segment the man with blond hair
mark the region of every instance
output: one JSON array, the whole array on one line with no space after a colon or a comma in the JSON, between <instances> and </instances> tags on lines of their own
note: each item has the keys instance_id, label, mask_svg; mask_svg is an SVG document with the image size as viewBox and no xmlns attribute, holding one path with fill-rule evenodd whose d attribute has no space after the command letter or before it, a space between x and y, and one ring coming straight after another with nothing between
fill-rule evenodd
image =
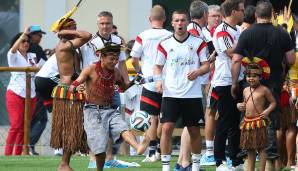
<instances>
[{"instance_id":1,"label":"man with blond hair","mask_svg":"<svg viewBox=\"0 0 298 171\"><path fill-rule=\"evenodd\" d=\"M143 74L145 78L153 76L153 68L156 60L157 52L157 45L163 38L167 37L172 34L172 33L165 29L163 29L163 25L166 19L165 12L163 7L159 5L155 5L150 12L149 20L151 28L146 30L141 33L136 37L136 41L130 54L133 60L132 63L135 69L138 73ZM143 88L141 97L140 110L148 112L151 117L151 123L150 127L148 131L148 135L150 136L149 152L148 156L141 162L156 162L159 158L160 151L155 155L157 148L157 129L159 121L160 107L161 106L162 94L157 92L155 87L155 83L146 83ZM142 67L140 68L139 62L141 59Z\"/></svg>"}]
</instances>

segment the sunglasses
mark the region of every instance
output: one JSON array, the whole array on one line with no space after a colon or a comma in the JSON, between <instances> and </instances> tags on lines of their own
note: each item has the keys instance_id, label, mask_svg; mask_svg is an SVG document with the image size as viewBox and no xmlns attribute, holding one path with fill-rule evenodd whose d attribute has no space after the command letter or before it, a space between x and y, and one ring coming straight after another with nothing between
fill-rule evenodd
<instances>
[{"instance_id":1,"label":"sunglasses","mask_svg":"<svg viewBox=\"0 0 298 171\"><path fill-rule=\"evenodd\" d=\"M29 43L29 40L22 40L22 43L26 43L25 42Z\"/></svg>"}]
</instances>

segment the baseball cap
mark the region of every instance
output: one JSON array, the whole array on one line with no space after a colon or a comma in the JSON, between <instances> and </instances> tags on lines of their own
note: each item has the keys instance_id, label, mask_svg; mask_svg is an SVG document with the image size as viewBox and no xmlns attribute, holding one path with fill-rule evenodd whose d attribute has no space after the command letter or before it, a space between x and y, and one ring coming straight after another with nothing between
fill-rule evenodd
<instances>
[{"instance_id":1,"label":"baseball cap","mask_svg":"<svg viewBox=\"0 0 298 171\"><path fill-rule=\"evenodd\" d=\"M42 31L40 26L38 25L34 25L30 26L29 30L30 34L38 33L47 34L43 31Z\"/></svg>"}]
</instances>

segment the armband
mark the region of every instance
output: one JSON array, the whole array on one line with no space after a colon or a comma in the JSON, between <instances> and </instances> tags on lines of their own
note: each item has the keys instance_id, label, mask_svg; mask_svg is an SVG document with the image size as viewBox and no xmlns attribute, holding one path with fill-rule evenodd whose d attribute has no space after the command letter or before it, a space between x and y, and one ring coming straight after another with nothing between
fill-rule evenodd
<instances>
[{"instance_id":1,"label":"armband","mask_svg":"<svg viewBox=\"0 0 298 171\"><path fill-rule=\"evenodd\" d=\"M71 85L75 86L73 87L78 87L80 85L78 81L74 80L76 81L73 81Z\"/></svg>"}]
</instances>

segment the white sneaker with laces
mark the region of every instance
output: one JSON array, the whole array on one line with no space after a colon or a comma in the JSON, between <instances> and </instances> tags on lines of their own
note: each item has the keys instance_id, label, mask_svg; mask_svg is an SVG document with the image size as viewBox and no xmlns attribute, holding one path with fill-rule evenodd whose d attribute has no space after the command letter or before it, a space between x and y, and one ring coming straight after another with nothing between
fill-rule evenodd
<instances>
[{"instance_id":1,"label":"white sneaker with laces","mask_svg":"<svg viewBox=\"0 0 298 171\"><path fill-rule=\"evenodd\" d=\"M159 161L157 160L155 155L150 156L152 157L146 156L146 158L141 161L143 162L148 162L149 163Z\"/></svg>"},{"instance_id":2,"label":"white sneaker with laces","mask_svg":"<svg viewBox=\"0 0 298 171\"><path fill-rule=\"evenodd\" d=\"M216 171L231 171L231 167L230 169L226 164L221 164L220 166L216 167Z\"/></svg>"}]
</instances>

